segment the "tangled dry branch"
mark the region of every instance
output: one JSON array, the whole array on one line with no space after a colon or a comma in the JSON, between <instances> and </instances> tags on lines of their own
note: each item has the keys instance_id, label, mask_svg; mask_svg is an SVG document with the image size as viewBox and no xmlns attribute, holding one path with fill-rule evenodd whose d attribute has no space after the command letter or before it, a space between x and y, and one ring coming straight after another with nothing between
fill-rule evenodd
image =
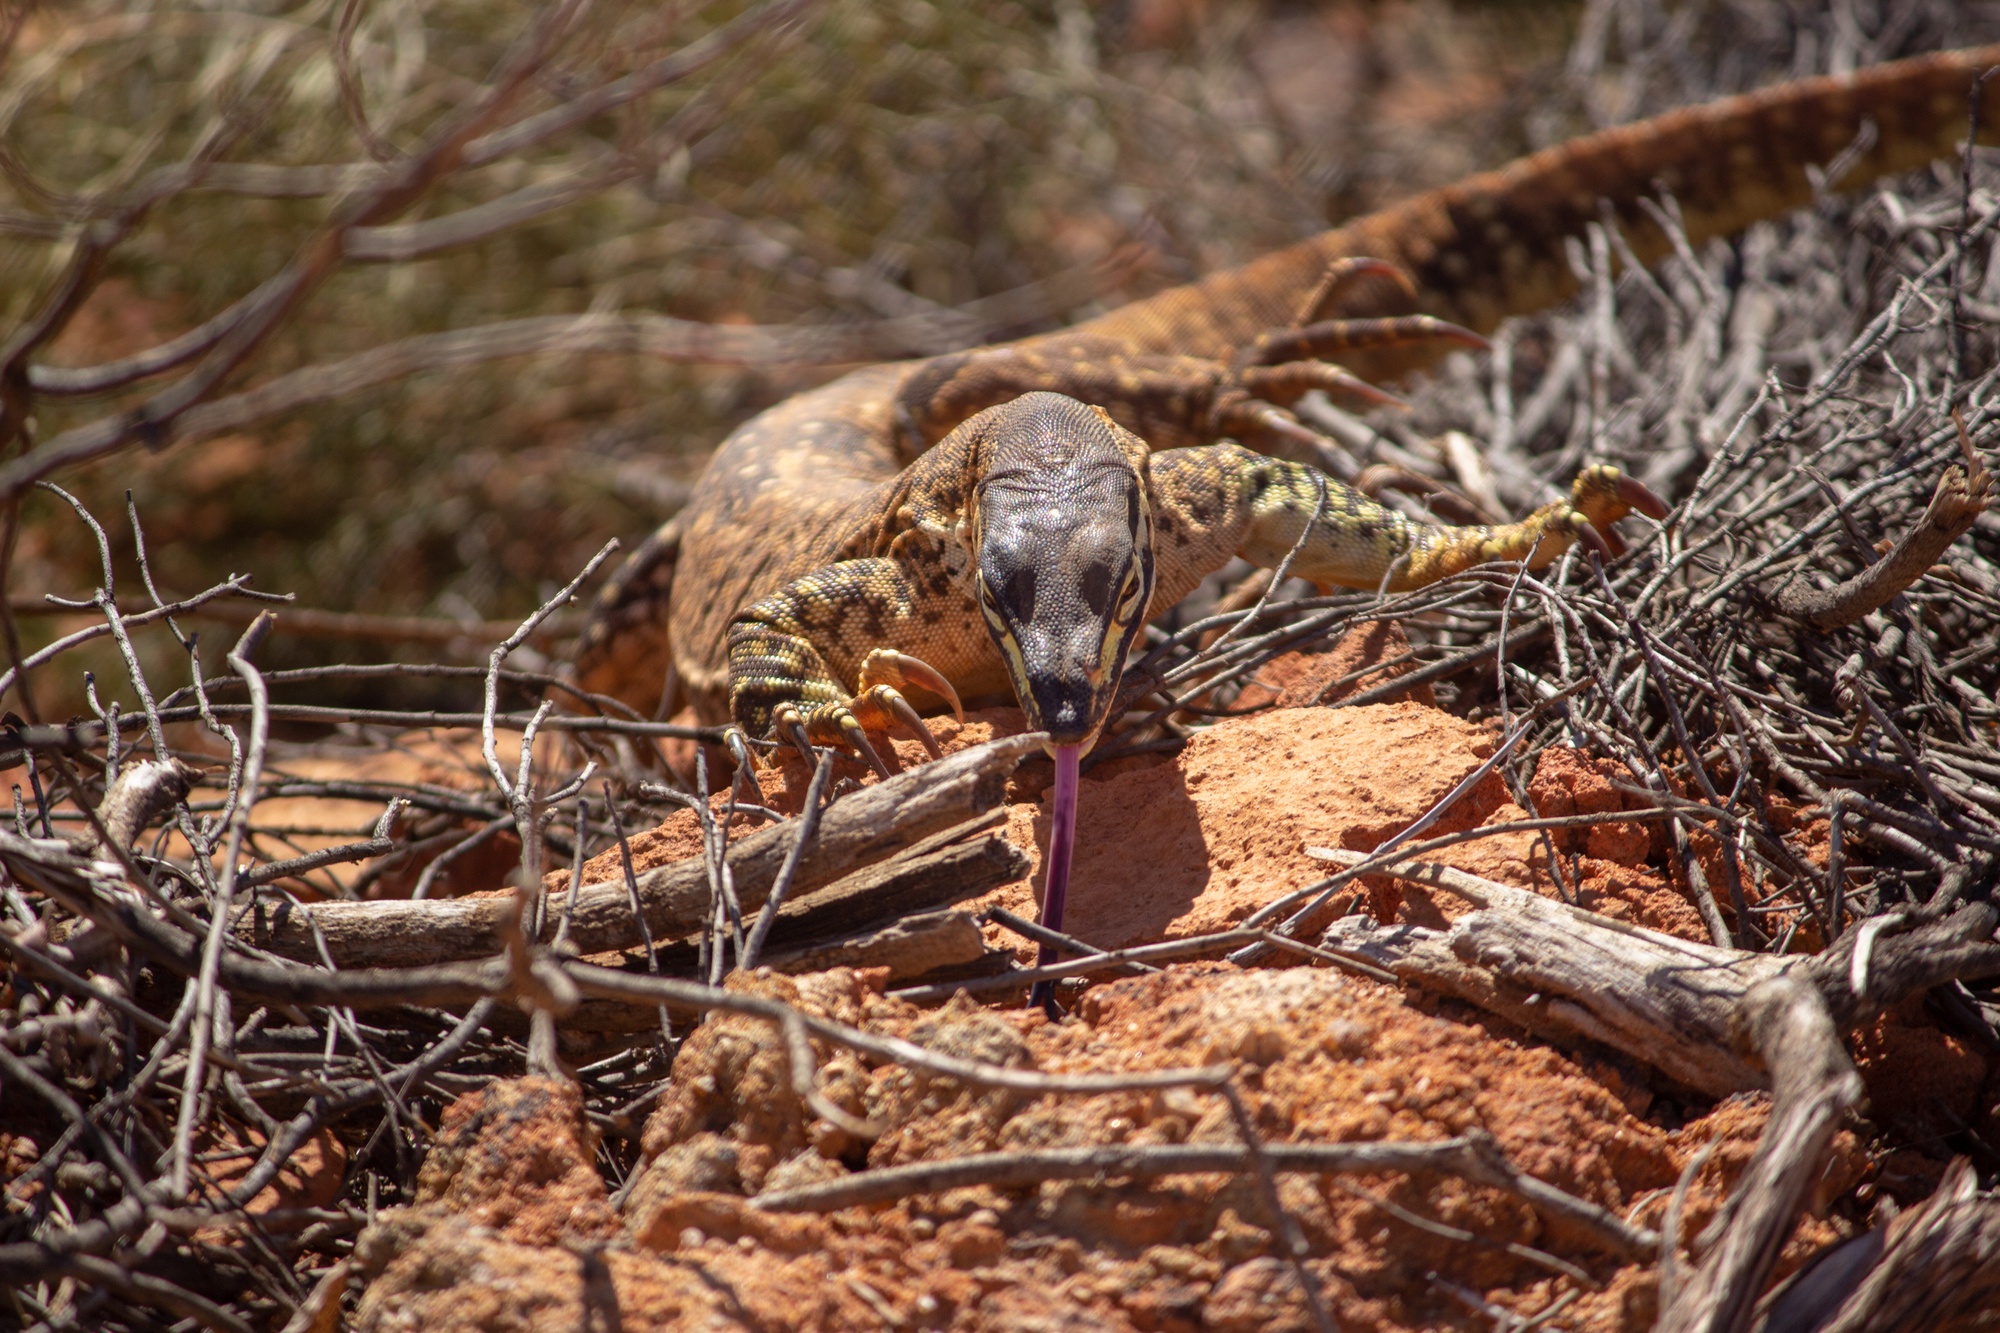
<instances>
[{"instance_id":1,"label":"tangled dry branch","mask_svg":"<svg viewBox=\"0 0 2000 1333\"><path fill-rule=\"evenodd\" d=\"M1326 595L1278 580L1238 579L1154 634L1118 753L1176 748L1276 656L1378 620L1411 626L1404 674L1338 700L1349 708L1430 683L1454 711L1502 726L1492 760L1531 817L1466 833L1429 834L1452 801L1318 884L1283 887L1238 931L1101 954L1035 972L925 978L987 955L957 899L1025 871L986 814L1027 743L999 743L857 793L817 780L797 821L752 802L662 769L656 741L715 739L574 692L523 648L578 587L574 583L511 632L432 623L419 636L498 642L486 666L350 664L267 671L256 664L271 599L235 577L188 598L160 595L133 508L128 513L145 598L118 591L110 536L82 503L101 585L58 609L95 620L27 651L8 611L6 763L22 778L0 848L9 1006L0 1017L0 1088L40 1150L10 1167L0 1280L24 1326L154 1328L151 1311L229 1331L279 1322L339 1294L343 1257L378 1206L409 1195L437 1102L503 1075L558 1072L577 1081L622 1170L644 1111L668 1085L675 1039L706 1014L738 1014L770 1027L797 1097L845 1133L878 1130L821 1088L830 1050L988 1088L1076 1098L1187 1086L1227 1103L1237 1141L1182 1149L992 1154L770 1192L764 1209L834 1209L966 1185L1249 1170L1302 1292L1318 1293L1275 1179L1289 1172L1439 1172L1509 1193L1592 1234L1603 1252L1659 1264L1667 1328L1898 1327L1994 1289L1996 1206L1966 1166L1833 1276L1756 1305L1855 1088L1840 1037L1896 999L1926 993L1989 1041L2000 1026L1991 890L2000 856L2000 541L1984 462L2000 432L2000 184L1979 153L1963 165L1793 218L1647 272L1622 264L1616 231L1600 230L1574 256L1589 293L1577 307L1509 327L1491 362L1458 361L1420 391L1412 418L1362 421L1309 401L1333 471L1419 490L1436 512L1521 512L1589 457L1619 462L1680 503L1608 566L1576 558L1541 573L1487 567L1409 596ZM1068 308L1108 280L1100 267L1046 279L953 311L929 307L831 327L718 326L616 308L430 332L303 366L258 360L337 272L465 247L657 173L727 122L739 70L785 43L812 4L774 0L626 69L582 3L550 6L465 98L371 94L394 44L345 5L325 38L343 116L368 159L325 165L237 160L265 87L247 40L218 69L232 91L178 161L69 193L2 157L0 172L36 205L0 216L8 234L72 247L0 348L0 435L23 446L0 470L10 502L58 470L126 448L233 429L384 380L484 358L586 350L739 361L858 358L935 351ZM1226 950L1316 960L1457 995L1525 1027L1608 1044L1706 1096L1771 1087L1776 1108L1754 1168L1709 1233L1642 1228L1525 1174L1480 1141L1266 1146L1235 1067L1063 1075L962 1058L719 984L746 957L800 970L841 962L889 967L912 1003L1054 977L1112 975ZM1620 820L1659 822L1712 945L1657 941L1496 885L1449 939L1346 925L1317 942L1292 938L1314 909L1371 872L1433 877L1421 858L1476 836L1571 829L1600 816L1539 817L1524 793L1539 754L1564 741L1615 759L1630 776ZM153 209L197 192L321 202L328 211L282 263L184 334L96 366L55 366L43 355ZM281 1218L248 1207L328 1127L361 1123L367 1164L328 1201ZM1592 5L1572 65L1606 115L1644 108L1662 59L1601 78L1613 5ZM85 692L93 717L40 718L34 691L100 639L115 647L128 689ZM325 700L357 681L481 680L478 712L350 706ZM635 873L625 833L691 804L703 822L699 857ZM214 675L182 622L226 603L258 617ZM482 193L468 175L574 139L588 162ZM454 869L496 855L521 864L508 894L461 901L444 892ZM618 1053L566 1072L556 1024L631 1038ZM1652 950L1696 961L1709 988L1670 1011ZM133 395L40 441L29 422L59 400ZM385 762L368 776L295 739L309 725ZM23 57L39 80L67 53L126 31L111 21ZM368 804L362 821L273 811L329 799ZM723 70L671 110L646 98ZM621 871L587 884L588 859L623 849ZM1621 965L1557 975L1591 945ZM30 10L0 6L0 55ZM1824 820L1824 860L1799 836ZM580 958L625 949L629 967Z\"/></svg>"}]
</instances>

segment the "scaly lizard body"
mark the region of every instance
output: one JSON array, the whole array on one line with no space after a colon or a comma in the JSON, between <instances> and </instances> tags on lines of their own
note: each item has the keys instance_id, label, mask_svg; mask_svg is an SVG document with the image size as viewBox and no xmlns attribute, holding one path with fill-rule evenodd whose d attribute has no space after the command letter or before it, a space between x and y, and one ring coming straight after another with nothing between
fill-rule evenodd
<instances>
[{"instance_id":1,"label":"scaly lizard body","mask_svg":"<svg viewBox=\"0 0 2000 1333\"><path fill-rule=\"evenodd\" d=\"M1570 498L1506 528L1449 528L1414 523L1305 466L1218 441L1233 437L1285 452L1305 431L1283 408L1311 387L1366 397L1359 379L1397 375L1513 315L1557 303L1576 288L1562 244L1592 221L1614 220L1646 263L1671 247L1645 202L1669 194L1695 243L1811 202L1807 165L1832 160L1874 124L1876 136L1839 183L1850 187L1948 154L1964 131L1970 82L2000 59L1999 47L1949 53L1766 90L1586 137L1405 202L1242 266L1132 304L1073 329L1000 346L862 370L761 413L722 443L682 514L631 558L604 596L577 668L582 683L650 710L683 696L704 722L733 719L754 736L800 724L813 741L852 741L908 712L890 707L900 687L942 680L964 696L1014 690L1038 727L1085 744L1095 734L1135 630L1235 554L1271 565L1313 524L1294 573L1347 586L1415 586L1489 558L1551 560L1573 540L1650 500L1607 468L1584 473ZM1356 258L1380 259L1410 275L1417 305L1466 328L1420 317L1383 320L1386 267ZM2000 98L1988 97L1987 130L2000 120Z\"/></svg>"}]
</instances>

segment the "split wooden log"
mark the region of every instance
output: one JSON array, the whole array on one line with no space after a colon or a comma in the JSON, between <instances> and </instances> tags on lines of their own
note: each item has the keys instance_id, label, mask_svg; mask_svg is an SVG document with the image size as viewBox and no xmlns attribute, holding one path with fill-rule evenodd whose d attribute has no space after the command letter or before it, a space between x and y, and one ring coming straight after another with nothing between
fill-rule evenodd
<instances>
[{"instance_id":1,"label":"split wooden log","mask_svg":"<svg viewBox=\"0 0 2000 1333\"><path fill-rule=\"evenodd\" d=\"M988 953L978 923L969 911L946 909L907 916L880 927L840 939L817 941L791 951L772 951L761 966L790 976L836 968L887 968L891 982L925 976L947 968L958 969L980 961ZM657 1011L623 1001L586 998L562 1020L565 1031L605 1034L641 1032L657 1028ZM666 1008L676 1031L683 1031L703 1017L700 1011L669 1003ZM682 968L668 974L693 979L691 949ZM525 1021L514 1025L525 1030Z\"/></svg>"},{"instance_id":2,"label":"split wooden log","mask_svg":"<svg viewBox=\"0 0 2000 1333\"><path fill-rule=\"evenodd\" d=\"M815 942L797 949L772 954L767 964L778 972L796 975L836 968L887 968L891 982L914 977L949 967L958 967L979 961L987 953L984 937L972 912L948 909L914 914L852 937Z\"/></svg>"},{"instance_id":3,"label":"split wooden log","mask_svg":"<svg viewBox=\"0 0 2000 1333\"><path fill-rule=\"evenodd\" d=\"M983 833L1005 817L996 811L925 840L887 860L868 866L805 898L788 901L781 909L762 965L791 975L839 967L888 969L890 982L910 981L947 968L957 969L981 961L987 954L983 936L971 914L943 907L1026 876L1031 864L1028 855L1001 836ZM620 1002L587 999L563 1021L567 1029L603 1033L647 1030L655 1021L652 1012ZM663 975L697 980L698 949L684 941L658 950L657 959ZM692 1021L696 1015L669 1006L675 1024Z\"/></svg>"},{"instance_id":4,"label":"split wooden log","mask_svg":"<svg viewBox=\"0 0 2000 1333\"><path fill-rule=\"evenodd\" d=\"M996 807L1004 801L1006 782L1021 758L1039 749L1040 737L1032 735L999 739L909 771L841 799L825 809L817 835L801 860L790 894L800 900L847 874ZM239 939L284 958L318 963L324 954L340 969L412 966L493 956L504 947L503 930L512 894L439 901L332 902L260 908L245 915L235 929ZM691 858L637 876L638 891L647 924L655 941L677 939L703 930L712 910L707 870L701 858ZM568 936L579 953L592 954L637 947L643 940L626 885L621 880L584 886L578 893ZM731 842L727 859L738 898L746 914L760 909L798 833L795 820L756 831ZM544 924L543 940L552 939L562 913L551 910Z\"/></svg>"},{"instance_id":5,"label":"split wooden log","mask_svg":"<svg viewBox=\"0 0 2000 1333\"><path fill-rule=\"evenodd\" d=\"M1456 894L1479 907L1443 932L1343 918L1326 933L1327 945L1360 953L1409 982L1444 991L1538 1031L1602 1042L1712 1096L1761 1087L1772 1091L1772 1110L1751 1164L1715 1224L1695 1242L1701 1259L1691 1274L1662 1292L1661 1333L1741 1333L1751 1327L1770 1272L1824 1166L1832 1137L1863 1091L1842 1036L1907 996L1954 979L2000 974L1999 910L1985 903L1968 905L1940 921L1899 914L1865 922L1817 957L1775 957L1717 948L1618 923L1519 889L1438 865L1404 861L1379 872ZM1313 848L1315 857L1353 866L1367 858L1363 853Z\"/></svg>"},{"instance_id":6,"label":"split wooden log","mask_svg":"<svg viewBox=\"0 0 2000 1333\"><path fill-rule=\"evenodd\" d=\"M1630 925L1445 866L1404 861L1380 872L1451 893L1479 907L1443 933L1406 925L1381 926L1363 917L1340 918L1325 934L1326 946L1355 951L1407 981L1453 995L1544 1035L1587 1038L1625 1052L1693 1089L1715 1097L1768 1087L1766 1072L1737 1045L1731 1027L1736 1003L1753 987L1784 972L1788 959L1715 947ZM1348 865L1359 864L1366 854L1339 849L1312 848L1313 857Z\"/></svg>"},{"instance_id":7,"label":"split wooden log","mask_svg":"<svg viewBox=\"0 0 2000 1333\"><path fill-rule=\"evenodd\" d=\"M1005 825L1005 812L998 809L927 838L885 860L861 868L812 893L788 900L779 910L770 938L771 947L785 957L829 946L846 935L878 931L898 919L944 907L1025 877L1032 867L1031 857L995 830ZM918 968L900 963L826 964L863 966L894 965L896 978L910 977L933 968L972 960L963 957ZM810 970L788 966L774 956L773 965L785 970Z\"/></svg>"}]
</instances>

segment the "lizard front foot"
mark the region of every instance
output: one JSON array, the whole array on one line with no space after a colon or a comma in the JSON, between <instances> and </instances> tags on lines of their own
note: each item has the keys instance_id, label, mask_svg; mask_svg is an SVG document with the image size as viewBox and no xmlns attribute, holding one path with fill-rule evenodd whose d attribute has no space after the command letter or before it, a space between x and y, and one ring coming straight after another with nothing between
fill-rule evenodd
<instances>
[{"instance_id":1,"label":"lizard front foot","mask_svg":"<svg viewBox=\"0 0 2000 1333\"><path fill-rule=\"evenodd\" d=\"M1584 468L1573 481L1569 498L1542 507L1518 523L1496 526L1420 529L1408 553L1406 570L1390 586L1396 589L1420 587L1479 564L1495 561L1522 561L1532 568L1544 567L1575 543L1611 559L1626 549L1611 526L1632 512L1660 521L1668 515L1668 506L1651 490L1616 467L1602 464Z\"/></svg>"},{"instance_id":2,"label":"lizard front foot","mask_svg":"<svg viewBox=\"0 0 2000 1333\"><path fill-rule=\"evenodd\" d=\"M925 688L947 701L959 723L964 721L963 707L949 680L921 659L889 649L875 649L864 659L857 691L848 698L803 708L791 701L778 705L772 712L772 732L796 746L809 763L815 762L814 744L845 745L860 755L881 778L890 777L889 769L867 735L868 731L885 731L898 723L913 733L933 760L942 758L941 746L901 689L914 686Z\"/></svg>"}]
</instances>

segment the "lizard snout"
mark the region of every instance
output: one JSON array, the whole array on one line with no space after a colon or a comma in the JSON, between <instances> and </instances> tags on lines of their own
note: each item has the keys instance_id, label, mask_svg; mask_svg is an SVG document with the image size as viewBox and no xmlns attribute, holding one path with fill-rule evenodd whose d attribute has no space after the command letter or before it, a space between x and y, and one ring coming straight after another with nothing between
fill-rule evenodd
<instances>
[{"instance_id":1,"label":"lizard snout","mask_svg":"<svg viewBox=\"0 0 2000 1333\"><path fill-rule=\"evenodd\" d=\"M1088 749L1101 727L1107 701L1091 681L1080 674L1031 675L1020 700L1033 729L1049 732L1052 745L1075 744Z\"/></svg>"}]
</instances>

